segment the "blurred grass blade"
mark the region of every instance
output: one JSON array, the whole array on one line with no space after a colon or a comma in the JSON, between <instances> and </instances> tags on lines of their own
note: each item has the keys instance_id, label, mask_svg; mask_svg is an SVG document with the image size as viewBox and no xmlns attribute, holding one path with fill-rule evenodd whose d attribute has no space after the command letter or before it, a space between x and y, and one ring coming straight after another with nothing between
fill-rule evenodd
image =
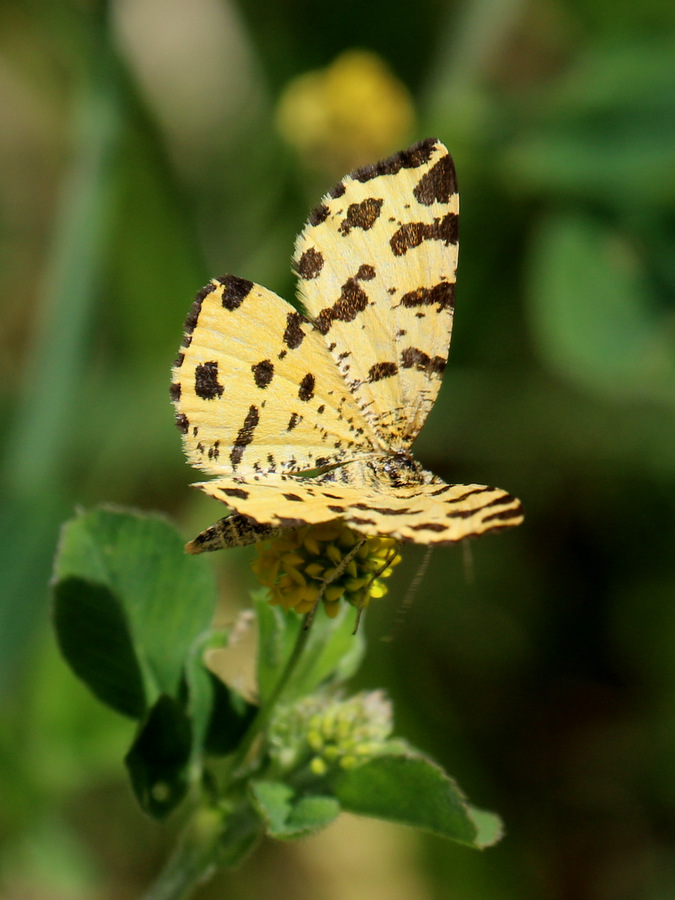
<instances>
[{"instance_id":1,"label":"blurred grass blade","mask_svg":"<svg viewBox=\"0 0 675 900\"><path fill-rule=\"evenodd\" d=\"M46 598L46 585L59 522L67 511L61 488L61 475L71 424L72 399L82 376L86 344L104 262L124 115L123 91L112 50L103 44L92 56L90 78L81 91L73 116L72 156L64 179L53 228L53 243L24 384L24 391L8 433L1 473L5 493L0 514L0 690L34 626L37 611Z\"/></svg>"},{"instance_id":2,"label":"blurred grass blade","mask_svg":"<svg viewBox=\"0 0 675 900\"><path fill-rule=\"evenodd\" d=\"M68 433L68 411L80 377L92 312L98 299L97 290L101 277L117 172L118 152L123 122L120 93L113 63L108 60L83 92L74 115L72 158L64 179L54 224L52 253L43 288L42 307L37 318L36 332L27 368L24 399L8 442L5 461L6 469L24 496L40 496L51 483L63 455Z\"/></svg>"}]
</instances>

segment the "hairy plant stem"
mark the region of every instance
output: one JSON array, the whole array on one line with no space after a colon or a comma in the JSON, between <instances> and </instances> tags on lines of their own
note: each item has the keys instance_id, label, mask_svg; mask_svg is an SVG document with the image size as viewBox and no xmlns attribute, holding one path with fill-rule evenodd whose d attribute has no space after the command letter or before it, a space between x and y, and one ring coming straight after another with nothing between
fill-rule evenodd
<instances>
[{"instance_id":1,"label":"hairy plant stem","mask_svg":"<svg viewBox=\"0 0 675 900\"><path fill-rule=\"evenodd\" d=\"M239 848L246 850L255 844L260 822L250 809L246 810L241 802L233 808L227 805L227 800L238 793L236 787L246 779L255 762L249 759L252 748L270 721L272 714L302 655L309 637L309 627L300 629L291 653L271 694L245 733L239 746L228 762L226 776L220 779L222 806L213 806L213 798L208 799L205 794L179 837L176 847L154 883L142 900L186 900L199 885L214 875L219 865L237 862L240 857Z\"/></svg>"},{"instance_id":2,"label":"hairy plant stem","mask_svg":"<svg viewBox=\"0 0 675 900\"><path fill-rule=\"evenodd\" d=\"M232 759L229 768L232 785L241 779L247 758L254 744L269 722L275 707L291 677L301 657L308 640L310 632L310 627L302 627L299 632L290 655L271 694L260 710L244 735L240 744Z\"/></svg>"},{"instance_id":3,"label":"hairy plant stem","mask_svg":"<svg viewBox=\"0 0 675 900\"><path fill-rule=\"evenodd\" d=\"M145 894L142 900L183 900L189 896L197 886L210 878L216 870L220 840L223 829L223 813L213 808L199 807L188 822L179 838L175 848L155 882Z\"/></svg>"}]
</instances>

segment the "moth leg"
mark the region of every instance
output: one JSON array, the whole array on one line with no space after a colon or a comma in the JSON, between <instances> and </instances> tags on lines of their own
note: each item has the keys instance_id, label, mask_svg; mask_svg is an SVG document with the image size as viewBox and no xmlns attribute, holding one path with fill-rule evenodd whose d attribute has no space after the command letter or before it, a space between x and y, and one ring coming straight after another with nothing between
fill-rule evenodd
<instances>
[{"instance_id":1,"label":"moth leg","mask_svg":"<svg viewBox=\"0 0 675 900\"><path fill-rule=\"evenodd\" d=\"M369 597L370 589L375 580L387 569L396 556L400 548L400 544L396 544L393 548L383 564L371 577L368 583L358 606L357 615L353 634L357 633L366 599Z\"/></svg>"},{"instance_id":2,"label":"moth leg","mask_svg":"<svg viewBox=\"0 0 675 900\"><path fill-rule=\"evenodd\" d=\"M232 547L249 545L278 536L288 529L270 524L261 524L246 516L238 513L233 513L226 517L222 518L198 535L191 541L185 545L185 552L193 555L208 551L212 551Z\"/></svg>"},{"instance_id":3,"label":"moth leg","mask_svg":"<svg viewBox=\"0 0 675 900\"><path fill-rule=\"evenodd\" d=\"M307 614L304 626L305 630L309 628L311 624L318 606L322 600L327 588L336 578L340 577L350 562L366 542L366 538L364 537L356 543L348 553L344 555L329 578L324 579L313 606Z\"/></svg>"}]
</instances>

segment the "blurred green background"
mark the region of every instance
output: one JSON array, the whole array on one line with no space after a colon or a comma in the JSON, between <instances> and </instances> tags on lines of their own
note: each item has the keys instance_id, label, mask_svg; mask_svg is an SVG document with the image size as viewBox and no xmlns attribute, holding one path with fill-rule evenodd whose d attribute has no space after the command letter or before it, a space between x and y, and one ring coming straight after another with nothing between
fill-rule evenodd
<instances>
[{"instance_id":1,"label":"blurred green background","mask_svg":"<svg viewBox=\"0 0 675 900\"><path fill-rule=\"evenodd\" d=\"M386 687L397 704L397 731L437 758L477 804L500 811L508 831L501 845L480 854L397 828L346 818L324 834L296 845L266 845L240 872L220 875L199 897L277 897L280 883L292 898L419 900L667 900L675 895L675 7L670 0L432 0L318 4L309 0L116 0L3 0L0 7L0 420L3 429L0 559L0 894L4 900L114 900L137 897L161 864L175 828L146 821L134 805L121 762L134 725L95 703L58 658L49 626L47 583L60 523L77 507L109 502L168 512L189 538L220 515L214 503L186 487L197 475L185 465L168 398L169 373L192 297L210 276L234 272L292 298L291 249L309 208L346 170L435 134L455 156L463 204L455 334L442 393L415 448L418 459L447 480L494 483L522 497L528 517L521 529L471 544L471 560L458 548L436 549L412 606L402 604L425 554L409 547L388 595L365 618L370 648L359 686ZM251 549L214 558L222 585L224 622L246 604Z\"/></svg>"}]
</instances>

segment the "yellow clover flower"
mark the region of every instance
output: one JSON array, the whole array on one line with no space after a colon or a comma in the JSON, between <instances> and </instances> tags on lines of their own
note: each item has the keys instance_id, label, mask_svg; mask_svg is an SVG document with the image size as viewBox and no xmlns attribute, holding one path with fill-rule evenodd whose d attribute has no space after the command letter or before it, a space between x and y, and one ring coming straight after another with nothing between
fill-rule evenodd
<instances>
[{"instance_id":1,"label":"yellow clover flower","mask_svg":"<svg viewBox=\"0 0 675 900\"><path fill-rule=\"evenodd\" d=\"M386 595L387 589L383 582L390 574L401 558L397 551L397 541L388 537L367 537L353 531L340 518L320 525L309 525L287 532L275 539L258 545L258 555L252 566L253 570L261 584L269 589L269 602L301 614L312 612L318 601L322 601L327 614L331 618L337 615L341 597L360 610L367 607L371 597L378 598Z\"/></svg>"}]
</instances>

